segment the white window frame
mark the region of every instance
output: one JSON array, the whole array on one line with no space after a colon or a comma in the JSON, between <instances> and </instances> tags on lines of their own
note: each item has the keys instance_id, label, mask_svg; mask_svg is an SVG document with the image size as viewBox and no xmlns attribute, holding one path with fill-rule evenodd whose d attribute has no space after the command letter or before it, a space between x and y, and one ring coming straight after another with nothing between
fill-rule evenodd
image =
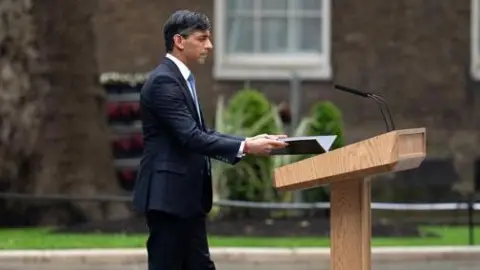
<instances>
[{"instance_id":1,"label":"white window frame","mask_svg":"<svg viewBox=\"0 0 480 270\"><path fill-rule=\"evenodd\" d=\"M244 54L235 54L235 56L230 56L225 52L226 38L224 34L226 22L226 16L225 12L226 4L226 0L214 0L214 20L213 24L214 48L214 56L213 75L215 79L224 80L286 80L290 79L293 72L302 79L311 80L330 80L332 76L331 57L331 0L323 0L322 19L322 38L321 40L324 51L322 54L315 53L303 54L284 54L264 56L254 56L248 53Z\"/></svg>"},{"instance_id":2,"label":"white window frame","mask_svg":"<svg viewBox=\"0 0 480 270\"><path fill-rule=\"evenodd\" d=\"M480 22L480 4L479 0L471 0L471 28L470 26L471 32L471 54L470 69L471 75L474 80L480 80Z\"/></svg>"}]
</instances>

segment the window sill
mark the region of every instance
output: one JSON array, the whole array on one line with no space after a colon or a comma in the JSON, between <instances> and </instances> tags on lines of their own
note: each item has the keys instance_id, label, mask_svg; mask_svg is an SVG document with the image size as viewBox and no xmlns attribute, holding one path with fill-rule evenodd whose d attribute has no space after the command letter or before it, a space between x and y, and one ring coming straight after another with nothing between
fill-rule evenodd
<instances>
[{"instance_id":1,"label":"window sill","mask_svg":"<svg viewBox=\"0 0 480 270\"><path fill-rule=\"evenodd\" d=\"M222 63L214 64L213 71L213 77L217 80L290 80L295 73L301 80L318 81L328 81L332 79L332 70L330 65L323 64L309 65L292 65L288 66L284 65L263 65L260 63L256 65L239 65Z\"/></svg>"}]
</instances>

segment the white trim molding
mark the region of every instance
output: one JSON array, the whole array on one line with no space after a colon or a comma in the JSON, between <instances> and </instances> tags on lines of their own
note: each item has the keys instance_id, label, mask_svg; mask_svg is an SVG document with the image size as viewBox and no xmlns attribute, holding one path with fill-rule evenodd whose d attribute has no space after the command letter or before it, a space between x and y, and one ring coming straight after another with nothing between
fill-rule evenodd
<instances>
[{"instance_id":1,"label":"white trim molding","mask_svg":"<svg viewBox=\"0 0 480 270\"><path fill-rule=\"evenodd\" d=\"M329 80L332 78L331 55L331 0L322 0L322 9L321 11L322 23L318 33L321 37L322 53L283 53L279 54L243 53L228 54L226 49L227 41L226 33L227 17L226 9L228 0L214 0L214 56L213 75L215 79L220 80L286 80L290 79L293 73L305 80Z\"/></svg>"},{"instance_id":2,"label":"white trim molding","mask_svg":"<svg viewBox=\"0 0 480 270\"><path fill-rule=\"evenodd\" d=\"M474 80L480 80L480 4L479 0L471 0L471 28L470 26L471 32L471 52L470 71L471 75Z\"/></svg>"}]
</instances>

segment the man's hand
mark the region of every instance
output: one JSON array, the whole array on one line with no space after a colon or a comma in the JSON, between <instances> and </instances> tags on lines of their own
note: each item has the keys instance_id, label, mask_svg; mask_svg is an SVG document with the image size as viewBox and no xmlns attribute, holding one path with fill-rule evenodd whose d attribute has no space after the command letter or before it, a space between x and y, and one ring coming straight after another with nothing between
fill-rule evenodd
<instances>
[{"instance_id":1,"label":"man's hand","mask_svg":"<svg viewBox=\"0 0 480 270\"><path fill-rule=\"evenodd\" d=\"M260 134L253 137L247 137L246 139L247 141L251 140L266 139L274 139L274 140L282 138L286 138L288 136L286 135L281 134L279 135L261 134Z\"/></svg>"},{"instance_id":2,"label":"man's hand","mask_svg":"<svg viewBox=\"0 0 480 270\"><path fill-rule=\"evenodd\" d=\"M244 153L247 154L263 156L264 155L268 155L272 150L277 149L285 148L288 144L282 141L276 140L278 139L267 138L263 137L263 138L252 139L248 140L245 141ZM272 135L266 135L269 136L274 136Z\"/></svg>"}]
</instances>

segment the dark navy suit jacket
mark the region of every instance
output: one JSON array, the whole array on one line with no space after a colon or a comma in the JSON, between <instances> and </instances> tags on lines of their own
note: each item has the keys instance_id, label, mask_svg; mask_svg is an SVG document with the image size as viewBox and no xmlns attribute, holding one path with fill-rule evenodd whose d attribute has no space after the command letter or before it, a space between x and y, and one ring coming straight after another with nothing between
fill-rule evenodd
<instances>
[{"instance_id":1,"label":"dark navy suit jacket","mask_svg":"<svg viewBox=\"0 0 480 270\"><path fill-rule=\"evenodd\" d=\"M210 167L210 158L214 158L227 163L234 164L239 161L238 154L242 142L245 138L218 133L205 127L203 116L198 117L194 101L189 91L187 84L178 67L172 60L166 58L151 72L140 93L140 104L144 146L144 151L140 164L134 191L133 205L136 210L145 213L150 210L157 210L183 217L201 216L207 214L212 208L212 183Z\"/></svg>"}]
</instances>

